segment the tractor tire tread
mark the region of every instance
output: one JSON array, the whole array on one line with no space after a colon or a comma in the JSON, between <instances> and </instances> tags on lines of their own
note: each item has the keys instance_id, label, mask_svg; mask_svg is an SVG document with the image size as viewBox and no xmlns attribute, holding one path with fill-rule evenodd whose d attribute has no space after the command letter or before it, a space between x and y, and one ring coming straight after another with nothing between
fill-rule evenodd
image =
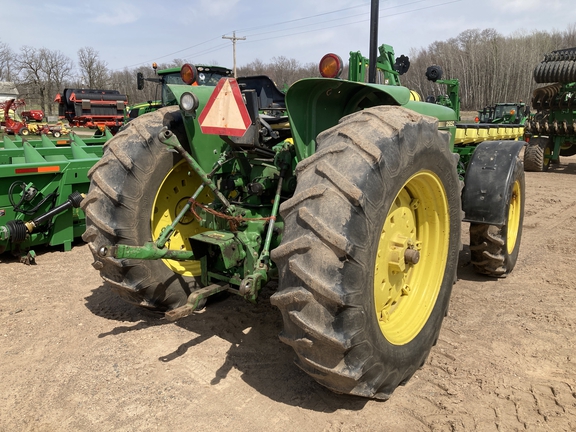
<instances>
[{"instance_id":1,"label":"tractor tire tread","mask_svg":"<svg viewBox=\"0 0 576 432\"><path fill-rule=\"evenodd\" d=\"M367 341L366 328L367 316L360 306L365 286L371 286L369 264L359 258L366 255L366 237L371 215L384 199L382 193L384 178L382 171L393 178L398 172L398 165L406 164L415 149L414 138L425 142L425 146L440 150L454 171L454 183L458 183L456 177L455 160L450 152L444 134L440 135L435 121L400 107L382 106L344 117L338 125L319 134L317 153L300 162L296 169L299 186L294 196L281 205L280 213L285 223L285 232L281 245L273 250L271 256L279 267L280 288L271 298L271 303L280 309L285 324L279 338L295 350L299 367L321 384L338 393L350 394L386 400L400 383L407 381L428 356L431 346L422 350L413 365L403 365L401 371L393 365L383 365L374 354L374 347ZM393 137L407 123L401 145L393 138L387 138L391 147L386 161L374 137ZM365 190L358 185L358 176L374 178L375 185ZM343 222L354 219L354 233L342 234ZM349 274L342 273L345 266ZM450 283L455 279L455 272Z\"/></svg>"},{"instance_id":2,"label":"tractor tire tread","mask_svg":"<svg viewBox=\"0 0 576 432\"><path fill-rule=\"evenodd\" d=\"M539 139L535 138L525 147L524 154L524 170L530 172L541 172L545 170L545 149L541 144Z\"/></svg>"},{"instance_id":3,"label":"tractor tire tread","mask_svg":"<svg viewBox=\"0 0 576 432\"><path fill-rule=\"evenodd\" d=\"M158 260L119 259L100 256L98 252L102 247L121 243L139 245L151 240L150 219L151 209L142 206L152 206L152 199L146 194L155 193L147 185L161 180L154 180L155 172L160 166L172 165L173 154L156 138L161 128L174 122L177 107L167 107L136 119L106 143L104 156L89 170L88 176L91 180L90 190L81 204L86 215L87 227L82 238L87 242L94 257L93 266L99 270L105 283L122 298L133 304L157 311L165 311L184 305L194 282L173 273L165 264Z\"/></svg>"}]
</instances>

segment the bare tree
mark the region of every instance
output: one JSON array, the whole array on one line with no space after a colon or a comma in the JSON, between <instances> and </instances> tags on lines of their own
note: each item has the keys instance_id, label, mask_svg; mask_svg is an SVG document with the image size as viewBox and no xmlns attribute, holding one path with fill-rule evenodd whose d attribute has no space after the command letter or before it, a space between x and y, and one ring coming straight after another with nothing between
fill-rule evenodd
<instances>
[{"instance_id":1,"label":"bare tree","mask_svg":"<svg viewBox=\"0 0 576 432\"><path fill-rule=\"evenodd\" d=\"M99 53L93 47L83 47L78 50L78 64L82 81L86 88L105 88L108 82L109 74L106 62L100 59Z\"/></svg>"},{"instance_id":2,"label":"bare tree","mask_svg":"<svg viewBox=\"0 0 576 432\"><path fill-rule=\"evenodd\" d=\"M6 43L0 41L0 81L13 81L12 70L13 59L14 55L12 51Z\"/></svg>"},{"instance_id":3,"label":"bare tree","mask_svg":"<svg viewBox=\"0 0 576 432\"><path fill-rule=\"evenodd\" d=\"M19 78L19 87L24 89L23 93L27 101L36 101L43 111L49 114L52 113L52 102L57 92L61 90L64 80L71 76L73 65L72 61L60 51L52 51L45 48L39 49L27 46L20 48L20 54L14 58L13 62Z\"/></svg>"},{"instance_id":4,"label":"bare tree","mask_svg":"<svg viewBox=\"0 0 576 432\"><path fill-rule=\"evenodd\" d=\"M435 41L426 49L410 51L411 68L402 78L402 84L415 90L424 98L429 95L438 95L446 91L443 85L430 83L425 76L426 67L434 64L441 66L444 71L444 79L458 79L460 84L461 109L466 110L477 110L489 105L501 102L514 102L523 101L529 103L532 92L536 85L532 77L532 72L547 52L576 46L576 26L571 26L564 32L547 32L517 33L505 38L493 29L475 29L467 30L456 37L443 42Z\"/></svg>"},{"instance_id":5,"label":"bare tree","mask_svg":"<svg viewBox=\"0 0 576 432\"><path fill-rule=\"evenodd\" d=\"M19 76L20 84L27 90L23 93L27 96L38 95L38 102L42 109L46 112L46 106L47 88L49 85L48 76L46 72L45 65L46 54L47 50L44 48L39 49L28 46L23 46L20 51L19 55L15 58L14 63Z\"/></svg>"},{"instance_id":6,"label":"bare tree","mask_svg":"<svg viewBox=\"0 0 576 432\"><path fill-rule=\"evenodd\" d=\"M251 62L244 66L237 67L237 75L240 76L263 75L269 75L269 66L259 59L255 59L255 60Z\"/></svg>"},{"instance_id":7,"label":"bare tree","mask_svg":"<svg viewBox=\"0 0 576 432\"><path fill-rule=\"evenodd\" d=\"M139 70L130 70L126 68L121 71L112 71L110 77L111 85L114 90L118 90L122 94L127 95L129 104L132 104L154 99L154 97L147 94L152 92L151 87L156 87L151 85L145 86L143 90L137 90L137 82L136 75ZM152 68L141 68L144 69L148 69L152 70ZM149 76L154 76L151 72ZM148 74L144 76L148 77Z\"/></svg>"},{"instance_id":8,"label":"bare tree","mask_svg":"<svg viewBox=\"0 0 576 432\"><path fill-rule=\"evenodd\" d=\"M73 61L60 51L46 51L44 54L45 68L48 84L46 88L47 90L47 95L51 98L52 102L57 93L63 91L64 87L64 82L72 77L72 73L74 65ZM53 113L52 109L54 105L50 103L49 114Z\"/></svg>"},{"instance_id":9,"label":"bare tree","mask_svg":"<svg viewBox=\"0 0 576 432\"><path fill-rule=\"evenodd\" d=\"M303 65L296 59L289 59L283 56L273 58L271 63L265 64L261 60L257 59L245 66L238 68L238 76L263 75L269 76L275 83L280 90L285 90L296 81L303 78L310 77L319 76L318 64L310 63Z\"/></svg>"}]
</instances>

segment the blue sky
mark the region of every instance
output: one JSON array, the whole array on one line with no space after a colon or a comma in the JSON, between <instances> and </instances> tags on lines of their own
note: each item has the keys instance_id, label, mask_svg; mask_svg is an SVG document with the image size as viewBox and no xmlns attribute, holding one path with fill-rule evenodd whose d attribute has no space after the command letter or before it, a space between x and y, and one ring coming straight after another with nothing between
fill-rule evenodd
<instances>
[{"instance_id":1,"label":"blue sky","mask_svg":"<svg viewBox=\"0 0 576 432\"><path fill-rule=\"evenodd\" d=\"M193 63L232 66L232 42L221 37L228 36L247 37L236 44L237 65L241 66L258 59L266 63L279 56L296 59L302 63L317 62L326 52L335 52L347 61L349 51L360 51L368 57L370 0L292 0L288 1L218 0L157 0L133 0L60 1L0 0L0 41L6 43L16 52L24 45L61 51L76 62L78 49L89 46L97 50L110 69L118 70L183 58ZM564 30L576 25L573 0L380 0L379 44L384 43L394 46L396 55L409 54L410 49L424 48L434 41L444 41L468 29L494 29L505 36L520 32Z\"/></svg>"}]
</instances>

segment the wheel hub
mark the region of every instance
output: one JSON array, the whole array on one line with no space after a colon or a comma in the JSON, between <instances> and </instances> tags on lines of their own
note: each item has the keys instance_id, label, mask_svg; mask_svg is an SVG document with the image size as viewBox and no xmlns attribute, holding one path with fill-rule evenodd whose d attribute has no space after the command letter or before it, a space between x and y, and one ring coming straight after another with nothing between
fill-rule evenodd
<instances>
[{"instance_id":1,"label":"wheel hub","mask_svg":"<svg viewBox=\"0 0 576 432\"><path fill-rule=\"evenodd\" d=\"M161 185L155 198L151 218L151 225L152 237L155 241L161 234L163 229L171 224L187 202L190 196L201 184L200 178L190 170L185 160L181 160L168 172ZM195 219L192 214L188 213L179 222L167 245L170 249L183 250L191 250L189 238L205 230ZM180 261L165 259L164 263L175 272L184 276L199 276L201 273L199 261ZM197 201L208 203L212 201L212 194L206 190L199 196Z\"/></svg>"}]
</instances>

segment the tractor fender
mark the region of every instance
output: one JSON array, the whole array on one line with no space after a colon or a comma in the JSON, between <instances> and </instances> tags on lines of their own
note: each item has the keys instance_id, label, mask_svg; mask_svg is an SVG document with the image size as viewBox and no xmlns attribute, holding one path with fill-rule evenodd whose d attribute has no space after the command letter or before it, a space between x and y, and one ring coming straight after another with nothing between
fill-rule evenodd
<instances>
[{"instance_id":1,"label":"tractor fender","mask_svg":"<svg viewBox=\"0 0 576 432\"><path fill-rule=\"evenodd\" d=\"M322 132L336 125L345 116L369 107L384 105L394 105L399 106L406 105L410 100L410 90L406 87L387 85L355 82L337 79L317 78L307 78L296 82L287 91L285 100L294 140L297 160L300 161L314 154L316 149L316 137Z\"/></svg>"},{"instance_id":2,"label":"tractor fender","mask_svg":"<svg viewBox=\"0 0 576 432\"><path fill-rule=\"evenodd\" d=\"M507 222L507 204L510 200L510 195L512 191L513 174L519 153L527 143L523 141L486 141L479 144L476 148L466 169L465 184L462 194L462 209L465 215L464 222L480 223L501 226Z\"/></svg>"}]
</instances>

